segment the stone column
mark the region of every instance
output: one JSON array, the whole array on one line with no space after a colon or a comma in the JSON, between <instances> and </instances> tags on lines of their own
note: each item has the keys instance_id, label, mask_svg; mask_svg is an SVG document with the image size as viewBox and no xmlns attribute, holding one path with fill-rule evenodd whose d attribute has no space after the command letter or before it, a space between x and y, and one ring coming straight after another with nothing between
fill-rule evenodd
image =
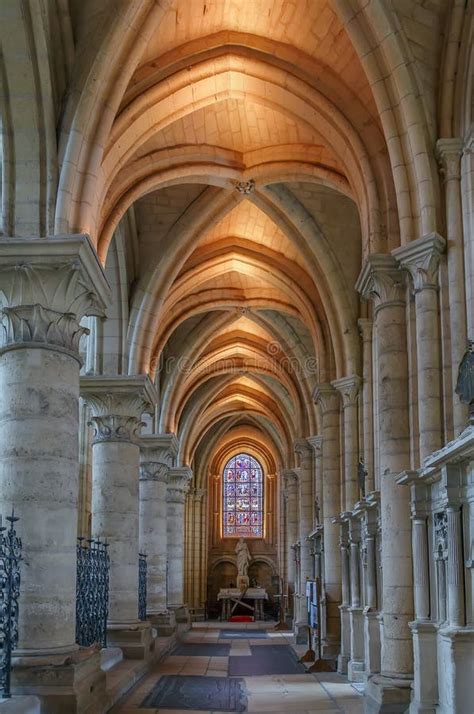
<instances>
[{"instance_id":1,"label":"stone column","mask_svg":"<svg viewBox=\"0 0 474 714\"><path fill-rule=\"evenodd\" d=\"M429 512L428 493L424 484L418 484L418 471L407 471L399 475L397 481L400 485L411 486L412 532L413 566L414 576L414 598L415 620L409 624L413 635L414 665L415 675L413 685L413 694L410 710L411 714L428 711L433 708L438 700L438 677L436 652L437 648L437 632L438 628L430 619L430 597L429 550L427 520Z\"/></svg>"},{"instance_id":2,"label":"stone column","mask_svg":"<svg viewBox=\"0 0 474 714\"><path fill-rule=\"evenodd\" d=\"M348 664L350 657L350 644L351 640L350 629L350 617L349 610L351 602L350 558L349 551L348 528L348 519L350 514L346 513L342 513L332 521L339 524L340 532L341 581L341 603L339 607L340 615L341 641L340 650L337 661L337 669L339 673L344 674L348 672Z\"/></svg>"},{"instance_id":3,"label":"stone column","mask_svg":"<svg viewBox=\"0 0 474 714\"><path fill-rule=\"evenodd\" d=\"M411 274L415 296L418 403L419 435L419 463L441 446L442 420L440 333L438 295L438 273L440 258L445 246L445 241L435 233L415 241L392 252L401 266Z\"/></svg>"},{"instance_id":4,"label":"stone column","mask_svg":"<svg viewBox=\"0 0 474 714\"><path fill-rule=\"evenodd\" d=\"M461 511L459 505L448 505L446 510L447 514L447 541L448 547L447 570L448 598L448 622L451 627L463 627L465 623L464 566L462 551L462 534Z\"/></svg>"},{"instance_id":5,"label":"stone column","mask_svg":"<svg viewBox=\"0 0 474 714\"><path fill-rule=\"evenodd\" d=\"M357 376L352 376L333 381L332 386L341 394L344 422L343 446L344 460L344 507L347 512L351 511L355 504L359 499L358 474L359 451L358 430L358 398L361 379Z\"/></svg>"},{"instance_id":6,"label":"stone column","mask_svg":"<svg viewBox=\"0 0 474 714\"><path fill-rule=\"evenodd\" d=\"M301 546L300 555L301 562L298 607L296 615L297 641L305 642L307 637L307 626L308 622L306 592L306 582L313 577L313 561L311 545L309 537L313 529L313 492L312 487L313 477L312 448L306 439L298 439L295 444L295 451L299 455L300 467L298 471L298 514L299 538Z\"/></svg>"},{"instance_id":7,"label":"stone column","mask_svg":"<svg viewBox=\"0 0 474 714\"><path fill-rule=\"evenodd\" d=\"M350 660L348 664L348 676L350 681L362 681L364 668L364 626L361 593L360 571L361 567L360 550L360 545L361 535L359 518L352 515L349 519L350 574L351 605L349 609L350 619Z\"/></svg>"},{"instance_id":8,"label":"stone column","mask_svg":"<svg viewBox=\"0 0 474 714\"><path fill-rule=\"evenodd\" d=\"M281 471L284 483L285 512L286 526L286 532L285 536L286 544L286 551L285 555L286 561L286 574L289 597L295 590L295 560L293 547L298 538L297 523L297 476L294 470L289 469Z\"/></svg>"},{"instance_id":9,"label":"stone column","mask_svg":"<svg viewBox=\"0 0 474 714\"><path fill-rule=\"evenodd\" d=\"M158 629L160 635L170 635L174 624L167 609L166 596L167 548L167 491L168 473L178 449L178 442L173 434L143 435L140 440L139 518L139 550L147 554L147 617Z\"/></svg>"},{"instance_id":10,"label":"stone column","mask_svg":"<svg viewBox=\"0 0 474 714\"><path fill-rule=\"evenodd\" d=\"M413 611L413 582L411 552L411 528L408 492L396 484L395 477L409 464L408 383L405 313L405 288L402 274L394 258L388 255L371 255L367 260L356 286L363 297L374 299L374 327L377 370L375 376L377 384L382 537L383 587L383 634L381 676L375 676L368 682L367 695L374 711L385 711L389 701L402 707L410 700L410 680L413 676L413 661L412 640L409 625Z\"/></svg>"},{"instance_id":11,"label":"stone column","mask_svg":"<svg viewBox=\"0 0 474 714\"><path fill-rule=\"evenodd\" d=\"M365 490L367 494L375 489L374 479L374 448L373 415L373 357L372 350L373 322L369 319L362 318L357 321L362 339L362 359L363 363L362 372L362 415L363 447L363 460L367 475L366 479Z\"/></svg>"},{"instance_id":12,"label":"stone column","mask_svg":"<svg viewBox=\"0 0 474 714\"><path fill-rule=\"evenodd\" d=\"M168 548L168 607L175 611L177 623L187 619L184 604L184 516L186 495L190 487L193 476L191 469L186 466L171 468L169 472L167 496L167 526Z\"/></svg>"},{"instance_id":13,"label":"stone column","mask_svg":"<svg viewBox=\"0 0 474 714\"><path fill-rule=\"evenodd\" d=\"M76 576L76 542L78 519L79 461L79 341L88 332L79 324L84 315L103 315L110 295L103 271L86 236L55 236L54 240L0 238L0 511L4 520L14 510L19 519L16 526L23 543L23 562L21 568L21 595L19 615L19 639L12 674L12 693L37 693L46 711L54 710L60 700L68 711L76 711L79 687L94 688L83 700L99 711L106 688L98 656L90 652L80 652L75 642Z\"/></svg>"},{"instance_id":14,"label":"stone column","mask_svg":"<svg viewBox=\"0 0 474 714\"><path fill-rule=\"evenodd\" d=\"M321 436L314 436L307 439L308 443L312 446L313 450L314 473L313 488L314 499L313 520L313 529L322 524L323 516L322 510L323 498L323 477L322 450L323 440Z\"/></svg>"},{"instance_id":15,"label":"stone column","mask_svg":"<svg viewBox=\"0 0 474 714\"><path fill-rule=\"evenodd\" d=\"M340 430L339 426L340 408L340 399L338 393L330 384L317 386L314 393L314 400L320 407L322 419L323 455L323 502L322 506L324 530L324 604L327 613L326 638L323 643L324 654L335 654L339 653L340 631L340 617L339 606L341 602L341 562L339 540L339 526L332 520L340 511Z\"/></svg>"},{"instance_id":16,"label":"stone column","mask_svg":"<svg viewBox=\"0 0 474 714\"><path fill-rule=\"evenodd\" d=\"M460 174L460 165L462 149L462 141L458 139L439 139L436 145L437 152L445 187L447 258L449 289L449 313L450 329L454 437L458 436L466 426L467 418L467 410L466 405L462 404L455 392L459 364L461 363L467 344L466 313L463 248L463 231Z\"/></svg>"},{"instance_id":17,"label":"stone column","mask_svg":"<svg viewBox=\"0 0 474 714\"><path fill-rule=\"evenodd\" d=\"M146 626L138 621L138 564L139 542L139 482L141 417L144 412L153 413L156 394L153 386L147 377L143 376L92 376L81 378L81 394L88 404L91 412L91 424L94 430L92 454L93 487L92 496L92 533L95 538L108 539L110 561L108 638L109 644L123 647L125 656L140 658L146 655Z\"/></svg>"},{"instance_id":18,"label":"stone column","mask_svg":"<svg viewBox=\"0 0 474 714\"><path fill-rule=\"evenodd\" d=\"M364 502L365 508L363 528L363 535L365 550L365 605L363 613L364 627L364 650L365 672L367 676L380 672L381 660L381 647L380 636L381 632L378 609L378 582L377 553L378 545L377 540L380 496L379 492L370 492Z\"/></svg>"}]
</instances>

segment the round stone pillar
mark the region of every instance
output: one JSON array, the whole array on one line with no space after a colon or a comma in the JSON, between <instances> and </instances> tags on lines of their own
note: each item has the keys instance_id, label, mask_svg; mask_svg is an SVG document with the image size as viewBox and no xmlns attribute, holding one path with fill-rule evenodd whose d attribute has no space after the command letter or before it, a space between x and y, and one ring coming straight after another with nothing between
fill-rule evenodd
<instances>
[{"instance_id":1,"label":"round stone pillar","mask_svg":"<svg viewBox=\"0 0 474 714\"><path fill-rule=\"evenodd\" d=\"M341 561L339 539L339 525L332 520L341 512L340 483L341 478L340 469L340 398L338 393L330 384L317 386L314 395L315 402L320 406L322 418L322 427L323 449L322 459L323 465L323 502L322 506L324 530L324 592L327 621L326 639L323 644L324 652L328 654L337 654L339 650L340 634L340 616L339 607L341 603Z\"/></svg>"},{"instance_id":2,"label":"round stone pillar","mask_svg":"<svg viewBox=\"0 0 474 714\"><path fill-rule=\"evenodd\" d=\"M423 460L441 446L442 421L440 333L438 295L438 272L440 257L446 243L438 234L434 234L412 242L408 245L394 251L393 254L400 263L411 275L415 294L418 406L419 434L419 459L421 464Z\"/></svg>"},{"instance_id":3,"label":"round stone pillar","mask_svg":"<svg viewBox=\"0 0 474 714\"><path fill-rule=\"evenodd\" d=\"M460 401L455 392L459 364L461 363L467 345L466 304L464 262L463 224L461 194L461 157L463 146L462 140L455 138L453 139L439 139L436 144L437 154L444 180L446 211L446 223L449 313L451 353L451 369L453 404L453 417L454 437L458 436L466 426L467 418L467 406Z\"/></svg>"},{"instance_id":4,"label":"round stone pillar","mask_svg":"<svg viewBox=\"0 0 474 714\"><path fill-rule=\"evenodd\" d=\"M383 706L389 698L402 704L410 699L409 682L413 675L413 648L409 624L413 616L413 575L412 570L410 504L408 490L397 485L395 477L409 465L408 375L405 314L405 289L402 272L398 268L396 260L389 255L370 255L358 280L357 288L364 298L374 298L374 326L376 361L375 379L377 388L378 412L381 514L383 579L382 613L383 627L382 660L381 665L382 678L373 677L367 694L376 701L377 706Z\"/></svg>"},{"instance_id":5,"label":"round stone pillar","mask_svg":"<svg viewBox=\"0 0 474 714\"><path fill-rule=\"evenodd\" d=\"M286 576L287 584L293 593L295 589L295 563L293 547L298 538L297 521L297 476L294 470L283 470L282 474L284 482L285 515L286 535L285 533L286 549L285 555L286 563Z\"/></svg>"},{"instance_id":6,"label":"round stone pillar","mask_svg":"<svg viewBox=\"0 0 474 714\"><path fill-rule=\"evenodd\" d=\"M363 437L361 440L363 444L363 460L366 471L366 479L365 490L367 494L374 490L374 443L373 420L373 352L372 348L373 330L373 323L371 319L362 318L357 321L362 339L362 427Z\"/></svg>"},{"instance_id":7,"label":"round stone pillar","mask_svg":"<svg viewBox=\"0 0 474 714\"><path fill-rule=\"evenodd\" d=\"M300 467L298 471L298 515L299 539L301 547L300 552L300 558L299 609L297 613L297 623L301 626L307 626L308 622L306 595L306 582L313 577L313 560L311 543L309 537L313 529L313 503L314 499L313 488L313 475L312 448L306 439L300 439L295 442L295 451L299 455Z\"/></svg>"},{"instance_id":8,"label":"round stone pillar","mask_svg":"<svg viewBox=\"0 0 474 714\"><path fill-rule=\"evenodd\" d=\"M170 469L168 478L167 501L168 575L168 606L174 610L184 607L184 565L185 519L184 521L186 495L188 491L194 474L189 467L175 467Z\"/></svg>"},{"instance_id":9,"label":"round stone pillar","mask_svg":"<svg viewBox=\"0 0 474 714\"><path fill-rule=\"evenodd\" d=\"M313 481L313 492L314 496L313 503L313 529L321 525L323 516L322 512L323 496L323 477L322 454L322 443L323 441L321 436L312 436L307 439L308 443L313 447L313 457L314 467L313 472L314 476Z\"/></svg>"},{"instance_id":10,"label":"round stone pillar","mask_svg":"<svg viewBox=\"0 0 474 714\"><path fill-rule=\"evenodd\" d=\"M76 706L76 680L81 677L86 686L95 685L98 697L104 689L92 662L93 654L76 653L75 634L76 595L76 556L79 478L79 341L87 331L78 324L84 315L103 314L110 291L89 241L83 236L58 237L54 240L0 240L0 283L2 295L0 302L0 512L4 520L14 510L19 520L16 527L23 544L22 553L18 645L12 673L12 690L15 695L19 686L40 697L45 710L56 710L55 698L64 696L65 706L72 711ZM68 695L62 690L67 679Z\"/></svg>"},{"instance_id":11,"label":"round stone pillar","mask_svg":"<svg viewBox=\"0 0 474 714\"><path fill-rule=\"evenodd\" d=\"M81 378L81 393L91 409L91 424L94 429L92 453L92 531L93 537L108 540L110 560L109 593L109 627L117 630L136 625L138 618L138 564L139 542L139 463L140 459L139 434L142 425L141 417L144 412L152 413L156 396L153 386L146 376L112 377L95 376Z\"/></svg>"},{"instance_id":12,"label":"round stone pillar","mask_svg":"<svg viewBox=\"0 0 474 714\"><path fill-rule=\"evenodd\" d=\"M167 491L168 473L178 449L178 443L174 434L142 435L140 442L139 517L139 551L147 554L147 617L151 620L167 612L166 593L167 551Z\"/></svg>"},{"instance_id":13,"label":"round stone pillar","mask_svg":"<svg viewBox=\"0 0 474 714\"><path fill-rule=\"evenodd\" d=\"M342 401L344 430L343 439L344 467L344 509L346 512L351 511L355 504L359 500L358 473L359 452L358 429L358 397L361 379L356 376L352 376L333 381L332 385L340 393Z\"/></svg>"}]
</instances>

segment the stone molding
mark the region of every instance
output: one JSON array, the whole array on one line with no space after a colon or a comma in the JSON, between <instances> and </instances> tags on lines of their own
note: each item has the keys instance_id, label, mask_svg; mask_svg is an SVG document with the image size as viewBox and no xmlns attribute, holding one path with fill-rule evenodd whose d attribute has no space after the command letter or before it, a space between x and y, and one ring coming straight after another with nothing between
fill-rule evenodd
<instances>
[{"instance_id":1,"label":"stone molding","mask_svg":"<svg viewBox=\"0 0 474 714\"><path fill-rule=\"evenodd\" d=\"M366 261L357 280L355 288L360 294L363 300L374 300L374 311L376 312L381 308L393 305L405 305L405 284L404 273L399 269L398 264L394 257L389 254L373 254L368 256Z\"/></svg>"},{"instance_id":2,"label":"stone molding","mask_svg":"<svg viewBox=\"0 0 474 714\"><path fill-rule=\"evenodd\" d=\"M362 382L361 378L356 375L352 375L352 376L341 378L330 383L338 391L341 396L343 409L352 406L356 406Z\"/></svg>"},{"instance_id":3,"label":"stone molding","mask_svg":"<svg viewBox=\"0 0 474 714\"><path fill-rule=\"evenodd\" d=\"M159 482L167 484L168 482L168 475L169 469L166 464L153 461L149 462L145 461L140 463L139 472L139 477L140 481L150 481Z\"/></svg>"},{"instance_id":4,"label":"stone molding","mask_svg":"<svg viewBox=\"0 0 474 714\"><path fill-rule=\"evenodd\" d=\"M185 466L186 467L174 467L169 469L168 478L167 501L169 503L177 503L184 504L193 478L193 472L189 467Z\"/></svg>"},{"instance_id":5,"label":"stone molding","mask_svg":"<svg viewBox=\"0 0 474 714\"><path fill-rule=\"evenodd\" d=\"M436 154L440 168L440 172L445 182L451 180L460 180L461 174L461 158L463 151L463 141L458 138L439 139L436 143Z\"/></svg>"},{"instance_id":6,"label":"stone molding","mask_svg":"<svg viewBox=\"0 0 474 714\"><path fill-rule=\"evenodd\" d=\"M446 247L446 242L438 233L432 233L393 251L392 254L399 263L401 267L409 273L412 279L415 293L427 288L437 290L439 286L438 279L438 272L441 256L444 252Z\"/></svg>"},{"instance_id":7,"label":"stone molding","mask_svg":"<svg viewBox=\"0 0 474 714\"><path fill-rule=\"evenodd\" d=\"M336 389L330 384L322 384L315 387L313 394L313 399L316 404L319 404L322 414L328 413L332 411L339 411L340 403L340 396Z\"/></svg>"},{"instance_id":8,"label":"stone molding","mask_svg":"<svg viewBox=\"0 0 474 714\"><path fill-rule=\"evenodd\" d=\"M79 324L84 316L104 316L110 297L110 290L103 271L88 237L83 234L45 239L0 238L0 351L22 347L33 346L64 351L79 360L79 340L89 331Z\"/></svg>"},{"instance_id":9,"label":"stone molding","mask_svg":"<svg viewBox=\"0 0 474 714\"><path fill-rule=\"evenodd\" d=\"M146 375L138 376L118 376L114 377L96 376L81 377L80 383L81 389L81 395L88 405L92 413L90 424L94 429L93 443L117 441L139 443L140 437L140 430L143 425L141 418L143 413L153 413L156 400L156 390Z\"/></svg>"}]
</instances>

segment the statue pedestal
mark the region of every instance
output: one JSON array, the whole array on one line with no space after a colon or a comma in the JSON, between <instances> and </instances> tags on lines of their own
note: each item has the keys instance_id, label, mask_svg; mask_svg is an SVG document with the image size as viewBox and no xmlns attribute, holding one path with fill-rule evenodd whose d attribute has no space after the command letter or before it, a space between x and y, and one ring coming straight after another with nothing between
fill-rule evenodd
<instances>
[{"instance_id":1,"label":"statue pedestal","mask_svg":"<svg viewBox=\"0 0 474 714\"><path fill-rule=\"evenodd\" d=\"M249 588L249 576L239 575L237 578L237 588L242 592Z\"/></svg>"}]
</instances>

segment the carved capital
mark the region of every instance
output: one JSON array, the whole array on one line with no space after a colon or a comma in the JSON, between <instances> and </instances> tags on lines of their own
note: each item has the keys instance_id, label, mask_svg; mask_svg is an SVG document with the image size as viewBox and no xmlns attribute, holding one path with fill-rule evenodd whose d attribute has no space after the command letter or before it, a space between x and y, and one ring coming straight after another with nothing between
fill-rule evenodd
<instances>
[{"instance_id":1,"label":"carved capital","mask_svg":"<svg viewBox=\"0 0 474 714\"><path fill-rule=\"evenodd\" d=\"M463 143L461 139L453 138L448 139L439 139L436 144L436 153L439 164L441 174L444 181L455 180L460 180L460 162L463 150Z\"/></svg>"},{"instance_id":2,"label":"carved capital","mask_svg":"<svg viewBox=\"0 0 474 714\"><path fill-rule=\"evenodd\" d=\"M323 437L321 436L310 436L312 437L308 437L307 442L309 443L313 450L316 457L316 458L322 455Z\"/></svg>"},{"instance_id":3,"label":"carved capital","mask_svg":"<svg viewBox=\"0 0 474 714\"><path fill-rule=\"evenodd\" d=\"M192 493L192 497L195 502L201 503L206 495L207 494L207 490L203 489L194 489Z\"/></svg>"},{"instance_id":4,"label":"carved capital","mask_svg":"<svg viewBox=\"0 0 474 714\"><path fill-rule=\"evenodd\" d=\"M91 424L94 428L94 443L106 441L129 441L138 443L140 430L142 425L141 417L143 413L153 413L156 400L156 391L147 376L121 377L88 376L81 378L81 395L87 403L92 413Z\"/></svg>"},{"instance_id":5,"label":"carved capital","mask_svg":"<svg viewBox=\"0 0 474 714\"><path fill-rule=\"evenodd\" d=\"M184 504L188 492L193 478L193 471L188 467L174 467L169 470L167 496L167 502Z\"/></svg>"},{"instance_id":6,"label":"carved capital","mask_svg":"<svg viewBox=\"0 0 474 714\"><path fill-rule=\"evenodd\" d=\"M330 384L325 384L321 385L318 385L313 392L313 398L315 403L318 404L323 415L332 411L338 411L340 406L340 399L339 394L335 388Z\"/></svg>"},{"instance_id":7,"label":"carved capital","mask_svg":"<svg viewBox=\"0 0 474 714\"><path fill-rule=\"evenodd\" d=\"M338 391L342 399L343 409L356 405L361 385L361 378L353 374L352 376L339 379L332 382L332 386Z\"/></svg>"},{"instance_id":8,"label":"carved capital","mask_svg":"<svg viewBox=\"0 0 474 714\"><path fill-rule=\"evenodd\" d=\"M168 467L164 464L153 461L149 462L144 461L140 463L140 481L154 481L164 483L166 484L168 480Z\"/></svg>"},{"instance_id":9,"label":"carved capital","mask_svg":"<svg viewBox=\"0 0 474 714\"><path fill-rule=\"evenodd\" d=\"M295 441L294 446L295 454L296 452L303 463L306 460L311 460L312 454L312 449L306 438L300 438Z\"/></svg>"},{"instance_id":10,"label":"carved capital","mask_svg":"<svg viewBox=\"0 0 474 714\"><path fill-rule=\"evenodd\" d=\"M104 316L107 303L110 299L110 290L94 250L86 236L79 235L43 240L32 240L9 238L0 239L0 351L25 346L36 346L63 351L79 359L79 343L81 336L89 332L79 324L84 316Z\"/></svg>"},{"instance_id":11,"label":"carved capital","mask_svg":"<svg viewBox=\"0 0 474 714\"><path fill-rule=\"evenodd\" d=\"M107 415L97 416L91 418L89 425L93 427L93 444L105 442L138 442L140 431L144 423L135 417L120 415L111 414Z\"/></svg>"},{"instance_id":12,"label":"carved capital","mask_svg":"<svg viewBox=\"0 0 474 714\"><path fill-rule=\"evenodd\" d=\"M399 305L404 303L405 287L404 274L398 267L397 261L392 255L382 254L373 254L368 257L356 283L356 289L364 300L373 300L375 311L391 305Z\"/></svg>"},{"instance_id":13,"label":"carved capital","mask_svg":"<svg viewBox=\"0 0 474 714\"><path fill-rule=\"evenodd\" d=\"M171 433L143 435L140 441L140 451L142 462L154 462L163 464L168 467L172 466L174 457L178 454L179 443L175 435Z\"/></svg>"},{"instance_id":14,"label":"carved capital","mask_svg":"<svg viewBox=\"0 0 474 714\"><path fill-rule=\"evenodd\" d=\"M438 272L441 256L445 249L446 243L444 239L436 233L432 233L393 251L392 254L399 262L401 267L409 273L413 281L414 291L416 293L424 289L438 289Z\"/></svg>"}]
</instances>

